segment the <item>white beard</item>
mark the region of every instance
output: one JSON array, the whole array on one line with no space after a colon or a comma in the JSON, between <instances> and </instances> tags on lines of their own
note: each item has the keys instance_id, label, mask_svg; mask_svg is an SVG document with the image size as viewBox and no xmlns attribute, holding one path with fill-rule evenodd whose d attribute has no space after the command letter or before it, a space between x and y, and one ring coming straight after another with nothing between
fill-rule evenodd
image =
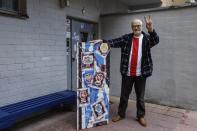
<instances>
[{"instance_id":1,"label":"white beard","mask_svg":"<svg viewBox=\"0 0 197 131\"><path fill-rule=\"evenodd\" d=\"M141 35L141 30L139 31L135 31L133 32L135 36L137 36Z\"/></svg>"}]
</instances>

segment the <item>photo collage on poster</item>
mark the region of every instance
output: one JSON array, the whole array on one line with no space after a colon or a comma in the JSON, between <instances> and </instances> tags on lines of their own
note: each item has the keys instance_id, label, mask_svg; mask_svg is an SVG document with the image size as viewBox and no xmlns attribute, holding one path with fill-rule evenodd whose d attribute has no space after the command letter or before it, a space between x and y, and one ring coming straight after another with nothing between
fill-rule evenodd
<instances>
[{"instance_id":1,"label":"photo collage on poster","mask_svg":"<svg viewBox=\"0 0 197 131\"><path fill-rule=\"evenodd\" d=\"M77 128L80 129L84 129L102 125L107 124L109 119L109 45L101 40L94 40L96 41L84 42L80 43L78 47L78 81L77 94L78 98L77 101L78 105L77 112Z\"/></svg>"}]
</instances>

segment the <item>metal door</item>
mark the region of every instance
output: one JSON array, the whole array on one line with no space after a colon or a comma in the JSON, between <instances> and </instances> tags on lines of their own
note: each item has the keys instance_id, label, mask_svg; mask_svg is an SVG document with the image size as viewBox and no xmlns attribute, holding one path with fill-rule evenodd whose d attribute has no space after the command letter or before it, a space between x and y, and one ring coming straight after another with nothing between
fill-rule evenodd
<instances>
[{"instance_id":1,"label":"metal door","mask_svg":"<svg viewBox=\"0 0 197 131\"><path fill-rule=\"evenodd\" d=\"M76 91L77 87L77 52L77 44L80 42L84 42L99 38L98 37L98 26L96 23L84 21L83 20L79 20L71 18L68 18L69 23L70 27L70 34L68 32L68 36L70 35L70 40L67 40L71 43L68 46L69 50L68 57L68 77L68 86L72 88L71 89Z\"/></svg>"}]
</instances>

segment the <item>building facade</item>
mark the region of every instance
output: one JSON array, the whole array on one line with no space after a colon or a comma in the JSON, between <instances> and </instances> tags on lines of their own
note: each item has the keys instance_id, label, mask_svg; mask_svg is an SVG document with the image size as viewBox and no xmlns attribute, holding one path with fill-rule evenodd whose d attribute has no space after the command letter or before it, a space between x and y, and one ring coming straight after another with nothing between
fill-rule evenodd
<instances>
[{"instance_id":1,"label":"building facade","mask_svg":"<svg viewBox=\"0 0 197 131\"><path fill-rule=\"evenodd\" d=\"M0 106L2 106L21 101L56 92L69 89L75 90L76 88L74 84L76 80L75 69L75 44L83 39L87 40L100 38L105 39L114 38L126 33L130 32L130 21L135 17L143 18L144 15L151 15L154 21L154 25L160 37L160 44L152 50L154 63L154 72L152 77L148 79L146 96L146 100L156 103L192 109L197 109L196 92L197 66L196 55L196 26L195 22L197 19L196 10L196 6L177 9L161 9L149 11L128 12L130 6L125 3L126 0L71 0L66 0L66 5L60 5L60 0L0 0ZM110 91L111 95L120 96L120 91L121 78L119 72L120 50L116 49L112 49L111 56L111 74ZM19 2L18 6L14 6L7 1L15 2ZM87 38L87 33L91 36Z\"/></svg>"}]
</instances>

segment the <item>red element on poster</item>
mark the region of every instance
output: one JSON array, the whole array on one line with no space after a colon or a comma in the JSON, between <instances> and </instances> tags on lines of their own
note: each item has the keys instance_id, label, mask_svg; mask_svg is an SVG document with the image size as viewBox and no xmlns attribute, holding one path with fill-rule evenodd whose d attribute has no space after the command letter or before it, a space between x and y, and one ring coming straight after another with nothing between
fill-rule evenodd
<instances>
[{"instance_id":1,"label":"red element on poster","mask_svg":"<svg viewBox=\"0 0 197 131\"><path fill-rule=\"evenodd\" d=\"M102 72L98 72L95 74L94 81L94 85L98 86L98 87L102 88L102 86L104 78L104 73Z\"/></svg>"},{"instance_id":2,"label":"red element on poster","mask_svg":"<svg viewBox=\"0 0 197 131\"><path fill-rule=\"evenodd\" d=\"M93 53L87 52L83 52L85 53L82 53L81 57L82 55L82 66L83 70L85 68L93 68L94 64L94 57Z\"/></svg>"}]
</instances>

